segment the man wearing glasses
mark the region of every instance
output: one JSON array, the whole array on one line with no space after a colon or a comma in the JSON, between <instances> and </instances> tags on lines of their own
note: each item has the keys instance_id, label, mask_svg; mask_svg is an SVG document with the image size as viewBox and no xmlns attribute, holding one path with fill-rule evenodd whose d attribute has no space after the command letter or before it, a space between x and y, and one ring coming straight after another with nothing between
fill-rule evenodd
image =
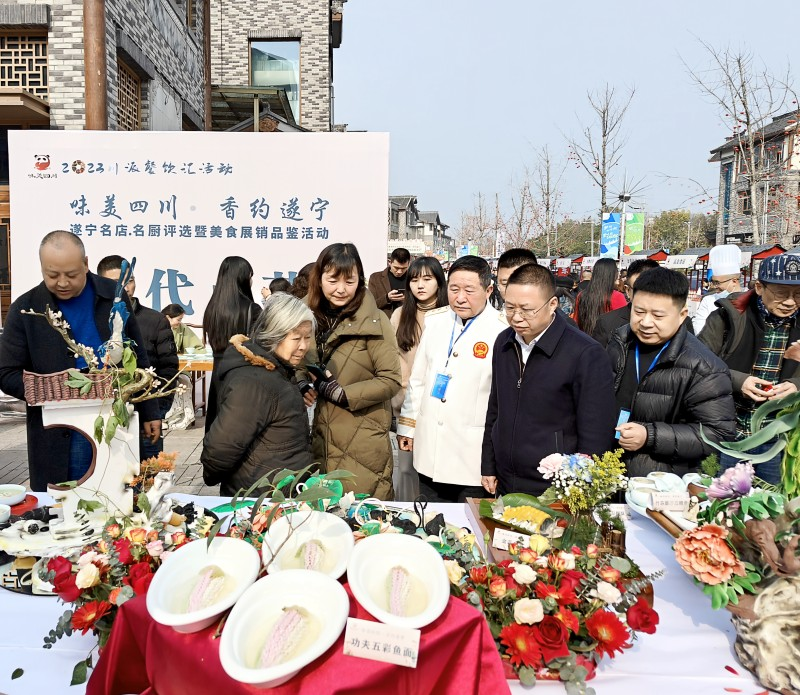
<instances>
[{"instance_id":1,"label":"man wearing glasses","mask_svg":"<svg viewBox=\"0 0 800 695\"><path fill-rule=\"evenodd\" d=\"M800 363L784 357L784 353L789 345L800 338L800 327L797 322L798 310L800 306L800 257L790 254L781 254L766 259L761 263L755 289L718 301L718 309L709 316L699 338L730 367L737 418L737 440L750 436L752 414L759 405L768 400L774 400L795 392L800 384ZM772 459L756 465L756 475L769 483L777 483L780 479L781 452ZM723 467L731 467L737 461L723 454L720 459ZM771 440L753 451L757 453L767 450L775 443Z\"/></svg>"},{"instance_id":2,"label":"man wearing glasses","mask_svg":"<svg viewBox=\"0 0 800 695\"><path fill-rule=\"evenodd\" d=\"M692 323L695 334L699 335L702 330L709 315L717 309L716 302L733 294L743 292L740 283L741 261L741 250L737 245L727 244L713 247L709 254L709 265L712 275L710 284L711 292L702 299L692 319Z\"/></svg>"},{"instance_id":3,"label":"man wearing glasses","mask_svg":"<svg viewBox=\"0 0 800 695\"><path fill-rule=\"evenodd\" d=\"M588 336L568 323L565 317L557 310L558 302L553 274L543 266L528 264L517 268L508 280L504 309L509 325L496 339L493 350L491 386L484 433L481 463L481 484L491 494L522 492L539 495L550 485L536 469L542 458L554 453L572 453L601 454L613 447L613 430L616 420L616 410L611 363L601 346Z\"/></svg>"}]
</instances>

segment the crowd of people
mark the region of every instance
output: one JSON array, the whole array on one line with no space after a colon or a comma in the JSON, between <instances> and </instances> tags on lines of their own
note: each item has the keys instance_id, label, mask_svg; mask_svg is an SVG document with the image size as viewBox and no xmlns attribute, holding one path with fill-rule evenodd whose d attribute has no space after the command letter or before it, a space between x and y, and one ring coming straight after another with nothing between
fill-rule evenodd
<instances>
[{"instance_id":1,"label":"crowd of people","mask_svg":"<svg viewBox=\"0 0 800 695\"><path fill-rule=\"evenodd\" d=\"M621 279L615 261L602 258L581 281L554 276L529 249L509 249L498 259L496 277L485 259L466 255L453 262L447 274L435 257L412 258L406 249L393 250L386 268L367 278L356 246L338 242L329 246L293 280L276 280L261 291L262 305L253 300L253 268L244 257L225 257L203 317L201 339L185 323L181 305L169 305L160 314L140 305L133 276L124 288L131 315L126 328L141 366L153 366L164 381L176 376L179 352L209 344L214 357L202 458L205 481L229 495L277 470L300 470L314 463L324 471L348 470L345 489L384 499L447 501L519 491L540 495L548 485L536 468L541 459L552 453L599 454L620 446L630 475L644 475L652 471L689 472L714 450L708 442L732 441L750 435L752 413L760 403L792 393L800 386L800 326L800 258L786 253L763 260L753 290L741 291L738 247L718 247L711 252L712 294L704 299L694 322L687 315L689 284L685 275L648 260L635 260ZM124 260L117 255L104 258L92 274L80 237L59 230L44 237L39 248L43 282L21 296L11 307L0 343L0 390L23 399L22 370L48 373L80 365L51 328L22 314L20 310L58 308L69 321L74 339L96 349L109 337L108 314ZM43 429L40 408L28 407L28 442L32 489L84 476L92 459L73 432ZM159 450L161 420L171 404L140 402L142 455ZM778 481L780 456L758 466L757 474L769 483Z\"/></svg>"}]
</instances>

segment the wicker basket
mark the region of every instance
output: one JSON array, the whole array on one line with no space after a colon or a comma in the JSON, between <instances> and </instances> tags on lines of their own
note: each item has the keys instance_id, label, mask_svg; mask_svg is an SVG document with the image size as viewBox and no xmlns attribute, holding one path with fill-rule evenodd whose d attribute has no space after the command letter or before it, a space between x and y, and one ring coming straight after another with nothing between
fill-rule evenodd
<instances>
[{"instance_id":1,"label":"wicker basket","mask_svg":"<svg viewBox=\"0 0 800 695\"><path fill-rule=\"evenodd\" d=\"M110 397L113 391L112 380L112 374L91 373L84 375L94 383L88 393L81 396L78 389L69 387L66 383L69 378L69 369L60 372L47 374L41 374L23 371L23 380L26 402L31 406L37 406L49 402L76 400L103 399Z\"/></svg>"}]
</instances>

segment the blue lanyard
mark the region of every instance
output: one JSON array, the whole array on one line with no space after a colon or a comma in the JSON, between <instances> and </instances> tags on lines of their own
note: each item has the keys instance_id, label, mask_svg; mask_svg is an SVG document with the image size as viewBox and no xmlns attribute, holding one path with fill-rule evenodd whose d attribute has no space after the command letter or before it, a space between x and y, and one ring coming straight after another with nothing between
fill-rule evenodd
<instances>
[{"instance_id":1,"label":"blue lanyard","mask_svg":"<svg viewBox=\"0 0 800 695\"><path fill-rule=\"evenodd\" d=\"M637 341L635 348L635 361L637 384L640 382L640 361L639 344ZM655 367L661 355L669 345L671 341L667 341L658 353L645 374L645 376Z\"/></svg>"},{"instance_id":2,"label":"blue lanyard","mask_svg":"<svg viewBox=\"0 0 800 695\"><path fill-rule=\"evenodd\" d=\"M455 327L457 322L457 318L455 318L451 332L450 342L448 352L447 360L445 364L445 368L448 366L450 357L454 348L458 341L467 331L474 321L475 316L467 321L463 329L459 334L454 341L454 335Z\"/></svg>"}]
</instances>

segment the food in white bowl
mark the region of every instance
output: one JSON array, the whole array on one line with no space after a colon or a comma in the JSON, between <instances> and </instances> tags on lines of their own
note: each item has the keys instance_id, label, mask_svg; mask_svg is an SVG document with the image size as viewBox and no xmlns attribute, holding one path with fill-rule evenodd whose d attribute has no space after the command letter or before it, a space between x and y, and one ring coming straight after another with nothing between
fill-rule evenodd
<instances>
[{"instance_id":1,"label":"food in white bowl","mask_svg":"<svg viewBox=\"0 0 800 695\"><path fill-rule=\"evenodd\" d=\"M4 504L9 506L13 506L22 502L26 496L26 489L23 485L9 484L2 484L0 487L0 504Z\"/></svg>"},{"instance_id":2,"label":"food in white bowl","mask_svg":"<svg viewBox=\"0 0 800 695\"><path fill-rule=\"evenodd\" d=\"M146 602L149 613L156 622L169 626L181 633L196 632L210 625L225 611L231 607L251 584L257 579L260 569L260 558L255 548L243 540L224 537L215 537L209 547L207 539L200 539L182 546L167 559L155 574L147 594Z\"/></svg>"},{"instance_id":3,"label":"food in white bowl","mask_svg":"<svg viewBox=\"0 0 800 695\"><path fill-rule=\"evenodd\" d=\"M418 538L399 534L380 534L362 539L354 549L348 565L348 581L354 596L367 612L383 623L402 627L421 628L437 619L445 609L449 598L449 582L443 560L435 549Z\"/></svg>"},{"instance_id":4,"label":"food in white bowl","mask_svg":"<svg viewBox=\"0 0 800 695\"><path fill-rule=\"evenodd\" d=\"M310 570L298 569L284 571L264 577L248 588L236 604L227 619L220 643L220 660L223 668L230 677L240 682L263 688L275 687L289 680L305 666L324 654L338 639L346 623L350 607L350 601L342 585L330 576Z\"/></svg>"},{"instance_id":5,"label":"food in white bowl","mask_svg":"<svg viewBox=\"0 0 800 695\"><path fill-rule=\"evenodd\" d=\"M306 569L321 572L337 579L344 574L354 543L352 531L344 520L329 513L316 511L288 513L271 524L262 545L262 558L268 572L273 573L291 569Z\"/></svg>"}]
</instances>

